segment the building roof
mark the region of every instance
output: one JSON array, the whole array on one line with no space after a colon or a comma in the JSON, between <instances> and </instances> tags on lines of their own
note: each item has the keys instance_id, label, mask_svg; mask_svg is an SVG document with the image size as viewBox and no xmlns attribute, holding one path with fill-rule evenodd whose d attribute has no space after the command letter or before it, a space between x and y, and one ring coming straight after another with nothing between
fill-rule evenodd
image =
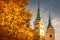
<instances>
[{"instance_id":1,"label":"building roof","mask_svg":"<svg viewBox=\"0 0 60 40\"><path fill-rule=\"evenodd\" d=\"M54 28L52 26L50 14L49 16L49 20L47 29L48 28Z\"/></svg>"},{"instance_id":2,"label":"building roof","mask_svg":"<svg viewBox=\"0 0 60 40\"><path fill-rule=\"evenodd\" d=\"M37 16L36 20L41 20L41 16L39 7L39 3L38 6Z\"/></svg>"}]
</instances>

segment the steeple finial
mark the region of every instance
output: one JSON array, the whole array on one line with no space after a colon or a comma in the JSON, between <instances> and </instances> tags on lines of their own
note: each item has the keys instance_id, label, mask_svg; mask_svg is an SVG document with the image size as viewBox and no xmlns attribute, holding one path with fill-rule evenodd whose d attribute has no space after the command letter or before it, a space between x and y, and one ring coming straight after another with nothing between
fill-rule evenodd
<instances>
[{"instance_id":1,"label":"steeple finial","mask_svg":"<svg viewBox=\"0 0 60 40\"><path fill-rule=\"evenodd\" d=\"M40 9L39 10L40 5L39 7L39 1L38 3L38 9L37 16L36 20L41 20Z\"/></svg>"}]
</instances>

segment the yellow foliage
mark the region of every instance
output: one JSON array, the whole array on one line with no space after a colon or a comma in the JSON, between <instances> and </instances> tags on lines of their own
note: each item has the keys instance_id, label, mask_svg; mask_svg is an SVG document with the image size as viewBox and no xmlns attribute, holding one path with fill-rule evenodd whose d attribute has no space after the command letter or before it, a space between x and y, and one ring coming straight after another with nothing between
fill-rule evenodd
<instances>
[{"instance_id":1,"label":"yellow foliage","mask_svg":"<svg viewBox=\"0 0 60 40\"><path fill-rule=\"evenodd\" d=\"M32 40L32 39L33 36L31 31L28 27L27 29L27 24L29 28L29 25L28 25L32 15L29 11L25 9L25 6L29 3L28 0L0 0L0 40Z\"/></svg>"}]
</instances>

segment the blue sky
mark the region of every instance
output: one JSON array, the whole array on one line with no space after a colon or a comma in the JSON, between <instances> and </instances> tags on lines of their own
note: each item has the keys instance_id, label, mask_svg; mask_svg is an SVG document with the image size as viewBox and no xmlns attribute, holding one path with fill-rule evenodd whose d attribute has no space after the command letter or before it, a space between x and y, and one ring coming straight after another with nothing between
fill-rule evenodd
<instances>
[{"instance_id":1,"label":"blue sky","mask_svg":"<svg viewBox=\"0 0 60 40\"><path fill-rule=\"evenodd\" d=\"M45 26L44 25L45 31L46 33L46 30L48 24L48 20L49 14L50 12L52 23L52 24L55 30L56 38L54 39L59 40L60 40L60 30L59 32L60 28L60 0L35 0L30 0L30 3L27 8L30 9L31 9L31 10L34 14L34 15L31 20L31 28L35 27L33 25L35 24L33 22L35 21L37 12L37 8L38 4L37 6L38 2L39 1L40 3L39 2L40 7L40 11L42 16L42 18L43 19Z\"/></svg>"}]
</instances>

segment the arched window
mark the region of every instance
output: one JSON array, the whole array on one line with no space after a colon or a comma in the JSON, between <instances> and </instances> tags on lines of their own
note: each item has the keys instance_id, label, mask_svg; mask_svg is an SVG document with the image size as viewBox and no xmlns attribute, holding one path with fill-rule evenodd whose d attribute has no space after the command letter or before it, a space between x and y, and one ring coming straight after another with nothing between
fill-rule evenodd
<instances>
[{"instance_id":1,"label":"arched window","mask_svg":"<svg viewBox=\"0 0 60 40\"><path fill-rule=\"evenodd\" d=\"M52 34L50 34L50 38L52 38Z\"/></svg>"},{"instance_id":2,"label":"arched window","mask_svg":"<svg viewBox=\"0 0 60 40\"><path fill-rule=\"evenodd\" d=\"M38 29L38 27L35 28Z\"/></svg>"}]
</instances>

